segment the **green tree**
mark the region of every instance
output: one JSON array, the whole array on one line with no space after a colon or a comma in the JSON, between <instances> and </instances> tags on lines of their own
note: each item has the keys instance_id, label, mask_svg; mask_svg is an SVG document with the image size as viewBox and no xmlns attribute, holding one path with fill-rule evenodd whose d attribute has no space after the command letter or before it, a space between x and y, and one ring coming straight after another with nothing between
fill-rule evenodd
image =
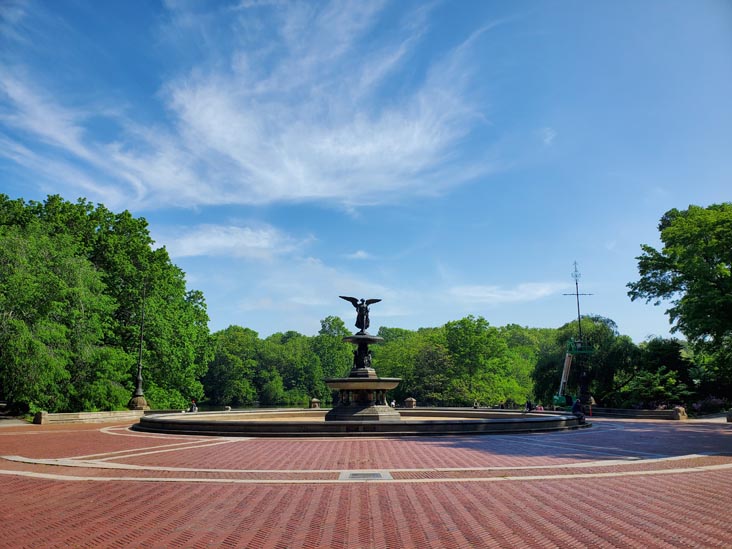
<instances>
[{"instance_id":1,"label":"green tree","mask_svg":"<svg viewBox=\"0 0 732 549\"><path fill-rule=\"evenodd\" d=\"M693 368L693 363L686 355L684 342L674 338L664 338L656 337L648 340L640 345L641 354L640 359L640 365L643 370L652 371L657 371L664 368L675 374L679 381L689 387L692 387L695 383L692 376Z\"/></svg>"},{"instance_id":2,"label":"green tree","mask_svg":"<svg viewBox=\"0 0 732 549\"><path fill-rule=\"evenodd\" d=\"M253 381L255 372L258 365L257 361L259 340L257 333L250 329L237 326L231 326L214 334L214 356L202 381L205 393L210 402L216 405L241 407L253 405L257 398L256 390Z\"/></svg>"},{"instance_id":3,"label":"green tree","mask_svg":"<svg viewBox=\"0 0 732 549\"><path fill-rule=\"evenodd\" d=\"M451 399L450 388L450 372L454 371L454 365L449 351L446 346L436 341L426 341L418 349L416 357L416 363L413 376L414 382L407 396L412 396L420 403L427 405L441 405L449 403Z\"/></svg>"},{"instance_id":4,"label":"green tree","mask_svg":"<svg viewBox=\"0 0 732 549\"><path fill-rule=\"evenodd\" d=\"M30 220L25 226L0 225L0 389L4 398L24 408L57 411L82 408L121 407L123 395L130 396L122 384L125 379L124 355L102 348L107 319L114 312L114 303L104 292L105 288L99 274L87 260L78 256L74 241L66 235L47 235L41 223Z\"/></svg>"},{"instance_id":5,"label":"green tree","mask_svg":"<svg viewBox=\"0 0 732 549\"><path fill-rule=\"evenodd\" d=\"M515 391L509 378L510 366L510 359L506 342L501 336L497 328L493 327L482 317L474 317L472 315L459 320L446 323L444 327L446 344L451 356L454 367L451 383L451 396L456 403L467 405L476 400L484 404L496 404L507 400Z\"/></svg>"},{"instance_id":6,"label":"green tree","mask_svg":"<svg viewBox=\"0 0 732 549\"><path fill-rule=\"evenodd\" d=\"M646 408L653 409L660 405L668 406L685 402L691 393L685 384L679 381L676 372L669 371L663 366L656 370L642 370L637 373L628 384L621 389L618 396L621 407L628 407L639 406Z\"/></svg>"},{"instance_id":7,"label":"green tree","mask_svg":"<svg viewBox=\"0 0 732 549\"><path fill-rule=\"evenodd\" d=\"M343 320L339 317L335 316L328 316L320 321L321 325L318 335L325 335L333 337L341 338L351 335Z\"/></svg>"},{"instance_id":8,"label":"green tree","mask_svg":"<svg viewBox=\"0 0 732 549\"><path fill-rule=\"evenodd\" d=\"M417 332L402 330L399 337L371 347L374 367L382 377L396 377L402 380L398 386L388 394L388 398L401 402L406 398L410 396L418 398L419 394L415 391L416 383L415 377L418 367L417 358L422 341Z\"/></svg>"},{"instance_id":9,"label":"green tree","mask_svg":"<svg viewBox=\"0 0 732 549\"><path fill-rule=\"evenodd\" d=\"M725 203L706 207L691 206L686 210L672 209L665 213L659 224L660 236L664 246L660 252L648 245L642 245L643 254L637 258L640 280L628 284L631 299L644 299L657 305L663 300L670 300L672 306L667 311L674 325L673 330L681 331L689 340L708 342L719 345L732 334L732 203Z\"/></svg>"},{"instance_id":10,"label":"green tree","mask_svg":"<svg viewBox=\"0 0 732 549\"><path fill-rule=\"evenodd\" d=\"M262 405L267 406L272 406L286 403L287 399L282 378L276 370L266 370L261 373L261 388L259 392L259 400Z\"/></svg>"},{"instance_id":11,"label":"green tree","mask_svg":"<svg viewBox=\"0 0 732 549\"><path fill-rule=\"evenodd\" d=\"M532 394L537 401L542 402L541 398L536 397L534 386L534 372L538 361L543 349L552 344L557 330L524 327L514 324L510 324L498 329L500 334L506 342L510 358L510 370L507 377L516 382L513 393L507 396L507 400L518 402L528 394ZM543 399L547 403L551 401Z\"/></svg>"},{"instance_id":12,"label":"green tree","mask_svg":"<svg viewBox=\"0 0 732 549\"><path fill-rule=\"evenodd\" d=\"M639 348L628 336L618 335L607 340L604 348L599 348L598 357L593 357L596 365L593 393L597 402L609 407L622 406L618 395L635 377L642 367Z\"/></svg>"},{"instance_id":13,"label":"green tree","mask_svg":"<svg viewBox=\"0 0 732 549\"><path fill-rule=\"evenodd\" d=\"M638 349L628 336L619 335L615 321L599 316L582 316L583 347L592 353L575 355L566 387L567 394L574 395L579 394L580 376L584 373L587 377L590 392L599 404L612 404L603 400L612 397L622 385L628 381L637 367ZM579 332L577 321L571 321L554 332L553 341L542 343L533 375L535 384L534 388L537 399L549 402L558 391L568 342L576 338Z\"/></svg>"},{"instance_id":14,"label":"green tree","mask_svg":"<svg viewBox=\"0 0 732 549\"><path fill-rule=\"evenodd\" d=\"M19 276L30 271L17 264L8 280L12 300L0 301L0 315L14 313L22 303L23 310L46 315L44 334L53 334L54 362L59 360L72 383L64 390L68 400L63 406L72 409L119 407L123 393L131 393L136 367L144 293L145 332L143 361L146 397L153 407L181 407L192 397L201 398L203 391L199 379L205 372L211 351L205 302L200 292L186 290L184 273L172 264L165 248L154 249L145 218L135 218L127 211L115 215L102 205L94 206L82 199L74 204L50 195L45 202L11 200L0 194L0 227L25 231L22 237L28 250L35 250L44 239L51 239L44 253L29 257L40 267L29 285L11 288ZM40 333L29 319L21 318L26 324L24 334ZM45 291L46 286L60 288L61 296ZM65 259L57 255L57 250L63 251Z\"/></svg>"},{"instance_id":15,"label":"green tree","mask_svg":"<svg viewBox=\"0 0 732 549\"><path fill-rule=\"evenodd\" d=\"M389 343L397 340L409 338L415 332L405 329L401 328L381 326L377 332L377 336L383 338L385 343Z\"/></svg>"},{"instance_id":16,"label":"green tree","mask_svg":"<svg viewBox=\"0 0 732 549\"><path fill-rule=\"evenodd\" d=\"M728 396L732 396L732 289L732 202L707 206L706 208L691 205L685 210L672 209L665 213L658 226L663 247L660 251L648 245L641 245L643 253L638 258L639 280L628 284L630 299L644 299L657 305L666 300L671 306L666 310L673 325L672 330L681 332L696 348L697 354L711 356L710 372L714 375L719 387Z\"/></svg>"},{"instance_id":17,"label":"green tree","mask_svg":"<svg viewBox=\"0 0 732 549\"><path fill-rule=\"evenodd\" d=\"M312 340L312 349L318 358L324 377L342 377L348 374L353 362L352 345L343 341L343 337L351 335L341 318L333 316L329 316L321 321L321 328L318 334ZM327 391L324 399L329 400L330 396Z\"/></svg>"},{"instance_id":18,"label":"green tree","mask_svg":"<svg viewBox=\"0 0 732 549\"><path fill-rule=\"evenodd\" d=\"M310 338L293 331L282 333L275 333L264 340L260 347L259 369L260 383L259 393L263 403L271 404L306 405L310 398L326 399L328 392L323 380L324 376L318 356L313 350ZM279 392L279 381L283 390Z\"/></svg>"}]
</instances>

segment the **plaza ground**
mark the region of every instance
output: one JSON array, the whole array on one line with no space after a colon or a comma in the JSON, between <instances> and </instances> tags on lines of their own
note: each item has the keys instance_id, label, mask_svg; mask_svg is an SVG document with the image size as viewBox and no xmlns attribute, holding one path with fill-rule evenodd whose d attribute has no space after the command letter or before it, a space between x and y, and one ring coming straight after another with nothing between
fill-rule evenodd
<instances>
[{"instance_id":1,"label":"plaza ground","mask_svg":"<svg viewBox=\"0 0 732 549\"><path fill-rule=\"evenodd\" d=\"M549 434L349 439L281 439L171 436L130 432L127 425L7 425L0 427L0 490L2 501L0 547L351 547L565 547L732 547L732 425L719 420L681 422L595 419L591 429Z\"/></svg>"}]
</instances>

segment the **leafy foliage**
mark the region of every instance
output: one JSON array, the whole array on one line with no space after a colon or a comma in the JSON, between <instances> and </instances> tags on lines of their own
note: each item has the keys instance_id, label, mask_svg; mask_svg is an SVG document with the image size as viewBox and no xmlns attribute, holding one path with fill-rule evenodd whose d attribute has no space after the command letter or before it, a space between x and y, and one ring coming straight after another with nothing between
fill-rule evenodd
<instances>
[{"instance_id":1,"label":"leafy foliage","mask_svg":"<svg viewBox=\"0 0 732 549\"><path fill-rule=\"evenodd\" d=\"M379 372L402 378L400 385L393 393L399 401L410 395L425 405L472 405L476 400L484 404L497 404L509 401L520 401L532 393L531 358L522 355L516 344L511 348L501 331L491 326L484 318L469 316L457 321L449 322L440 328L424 329L415 332L394 328L382 328L378 334L385 334L385 343L374 350L374 363Z\"/></svg>"},{"instance_id":2,"label":"leafy foliage","mask_svg":"<svg viewBox=\"0 0 732 549\"><path fill-rule=\"evenodd\" d=\"M341 377L347 375L353 360L351 345L343 341L343 337L350 334L342 319L333 316L329 316L321 321L321 328L318 334L312 341L312 349L320 362L320 366L325 377Z\"/></svg>"},{"instance_id":3,"label":"leafy foliage","mask_svg":"<svg viewBox=\"0 0 732 549\"><path fill-rule=\"evenodd\" d=\"M205 373L210 356L208 320L202 293L186 291L184 273L171 263L165 248L153 249L146 221L127 212L115 214L100 205L95 207L82 199L74 204L52 195L43 203L12 200L0 194L0 395L20 408L62 411L124 408L132 393L144 306L145 327L143 360L146 398L155 407L184 407L190 398L201 398L204 391L199 379Z\"/></svg>"},{"instance_id":4,"label":"leafy foliage","mask_svg":"<svg viewBox=\"0 0 732 549\"><path fill-rule=\"evenodd\" d=\"M655 371L641 370L619 393L620 399L619 407L630 408L636 406L640 408L653 409L659 406L683 402L692 394L687 389L686 385L678 382L676 373L668 371L664 366Z\"/></svg>"},{"instance_id":5,"label":"leafy foliage","mask_svg":"<svg viewBox=\"0 0 732 549\"><path fill-rule=\"evenodd\" d=\"M258 334L252 330L235 326L230 327L215 334L214 339L214 356L203 379L203 384L206 390L206 395L212 403L219 405L240 407L253 405L257 398L256 392L253 382L254 373L257 367L258 345L259 345Z\"/></svg>"},{"instance_id":6,"label":"leafy foliage","mask_svg":"<svg viewBox=\"0 0 732 549\"><path fill-rule=\"evenodd\" d=\"M600 317L582 317L583 345L585 349L592 349L592 355L576 355L567 384L567 393L578 394L580 384L580 375L584 372L590 381L591 392L596 395L601 392L608 392L612 386L618 366L624 362L622 358L611 352L618 336L615 325L611 320ZM533 374L536 398L544 402L551 402L552 396L557 393L561 377L568 342L578 336L579 330L577 321L573 321L560 327L542 345Z\"/></svg>"},{"instance_id":7,"label":"leafy foliage","mask_svg":"<svg viewBox=\"0 0 732 549\"><path fill-rule=\"evenodd\" d=\"M732 333L732 202L703 208L694 205L683 211L673 209L665 213L658 226L664 247L660 252L647 245L642 246L643 254L637 258L640 276L639 281L628 284L630 298L635 299L642 298L657 304L663 299L670 299L672 304L668 311L671 321L677 323L673 328L680 331L693 341L711 339L718 342Z\"/></svg>"},{"instance_id":8,"label":"leafy foliage","mask_svg":"<svg viewBox=\"0 0 732 549\"><path fill-rule=\"evenodd\" d=\"M79 200L74 204L52 195L43 203L9 199L0 194L0 397L19 409L56 411L124 409L133 389L143 325L142 364L146 398L154 408L184 408L192 397L218 406L305 405L314 396L327 405L333 398L323 378L347 376L353 362L353 346L342 340L351 333L340 317L326 316L317 335L309 337L290 330L261 339L255 331L235 325L210 335L203 293L186 289L184 273L171 262L165 248L155 248L144 219ZM583 344L593 352L579 357L571 372L567 390L575 395L583 372L597 401L608 406L633 406L701 402L712 393L725 403L732 395L732 283L729 278L732 249L732 204L669 211L661 221L662 252L645 245L639 261L640 281L629 284L632 299L671 300L670 316L691 344L673 339L653 339L638 345L619 333L613 320L597 316L582 317ZM411 396L422 405L518 404L528 398L549 403L558 388L567 342L578 334L577 320L552 330L514 326L494 327L483 317L468 316L439 327L408 330L396 327L380 327L383 344L372 346L373 364L382 377L402 377L402 383L388 396L400 402Z\"/></svg>"},{"instance_id":9,"label":"leafy foliage","mask_svg":"<svg viewBox=\"0 0 732 549\"><path fill-rule=\"evenodd\" d=\"M533 382L530 375L532 351L527 353L509 346L499 330L490 326L483 318L468 317L441 327L413 331L397 328L382 327L378 334L386 340L380 345L372 346L373 364L381 377L401 377L401 384L389 394L389 398L401 402L411 395L424 405L469 405L476 399L486 404L525 399L531 392ZM321 380L325 377L342 377L347 375L353 363L353 346L343 342L343 337L350 334L340 318L328 317L322 321L319 334L311 338L294 332L278 333L260 340L254 332L244 328L230 327L213 335L216 345L215 357L203 382L211 404L224 405L246 403L231 396L234 386L248 387L246 404L251 402L251 387L256 395L256 401L262 405L304 405L313 396L328 404L333 396Z\"/></svg>"},{"instance_id":10,"label":"leafy foliage","mask_svg":"<svg viewBox=\"0 0 732 549\"><path fill-rule=\"evenodd\" d=\"M707 370L713 376L725 395L732 396L732 202L706 207L690 206L685 210L670 209L660 220L659 229L663 248L659 251L648 245L642 245L643 254L638 257L639 280L628 284L630 299L644 299L657 305L666 299L671 305L667 312L675 330L680 331L694 345L697 356L708 356Z\"/></svg>"}]
</instances>

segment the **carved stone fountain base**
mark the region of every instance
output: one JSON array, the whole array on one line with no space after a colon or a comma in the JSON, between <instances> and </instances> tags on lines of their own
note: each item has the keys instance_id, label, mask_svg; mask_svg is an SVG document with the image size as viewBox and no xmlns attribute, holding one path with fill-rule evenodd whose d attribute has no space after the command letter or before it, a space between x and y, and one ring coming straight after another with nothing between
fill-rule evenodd
<instances>
[{"instance_id":1,"label":"carved stone fountain base","mask_svg":"<svg viewBox=\"0 0 732 549\"><path fill-rule=\"evenodd\" d=\"M325 415L325 421L401 421L400 413L388 405L386 401L386 391L397 387L402 378L377 378L374 371L373 377L369 377L365 368L353 369L348 378L328 378L324 380L331 389L339 390L339 402Z\"/></svg>"}]
</instances>

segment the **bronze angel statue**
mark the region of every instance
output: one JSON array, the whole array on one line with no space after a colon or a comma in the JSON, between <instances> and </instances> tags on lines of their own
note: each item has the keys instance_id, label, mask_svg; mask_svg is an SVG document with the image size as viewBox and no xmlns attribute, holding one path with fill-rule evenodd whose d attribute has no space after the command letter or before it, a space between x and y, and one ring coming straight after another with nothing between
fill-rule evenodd
<instances>
[{"instance_id":1,"label":"bronze angel statue","mask_svg":"<svg viewBox=\"0 0 732 549\"><path fill-rule=\"evenodd\" d=\"M357 311L357 316L355 326L360 329L360 333L365 333L369 326L369 305L382 301L379 299L367 299L369 300L360 299L360 302L357 298L346 296L338 296L342 299L351 302Z\"/></svg>"}]
</instances>

